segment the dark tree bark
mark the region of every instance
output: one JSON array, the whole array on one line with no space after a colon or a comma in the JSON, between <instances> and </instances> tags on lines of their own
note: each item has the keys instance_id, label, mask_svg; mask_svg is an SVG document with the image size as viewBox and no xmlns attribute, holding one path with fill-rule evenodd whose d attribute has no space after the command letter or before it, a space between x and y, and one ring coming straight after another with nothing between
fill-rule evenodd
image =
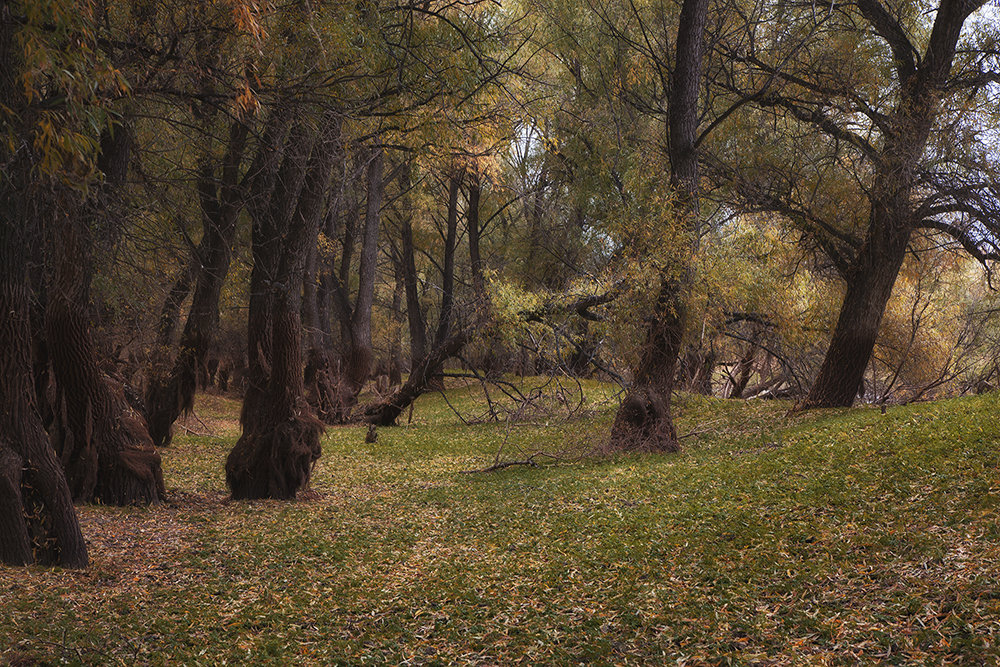
<instances>
[{"instance_id":1,"label":"dark tree bark","mask_svg":"<svg viewBox=\"0 0 1000 667\"><path fill-rule=\"evenodd\" d=\"M7 193L0 194L0 205L4 210L0 215L0 311L0 370L0 439L0 562L12 565L42 564L84 568L88 562L86 549L65 475L53 451L35 406L30 363L30 330L28 320L29 295L24 275L22 232Z\"/></svg>"},{"instance_id":2,"label":"dark tree bark","mask_svg":"<svg viewBox=\"0 0 1000 667\"><path fill-rule=\"evenodd\" d=\"M88 562L86 547L63 470L52 449L35 404L34 382L31 361L31 330L29 318L28 258L32 255L28 240L40 237L39 217L32 206L30 143L24 138L15 144L13 153L0 142L0 163L4 166L0 180L0 563L11 565L41 564L84 568ZM9 127L23 137L29 136L14 36L16 26L9 3L0 3L0 97L24 126L17 128Z\"/></svg>"},{"instance_id":3,"label":"dark tree bark","mask_svg":"<svg viewBox=\"0 0 1000 667\"><path fill-rule=\"evenodd\" d=\"M415 252L412 225L412 213L409 193L412 187L410 165L405 164L399 180L404 193L401 218L401 251L400 264L406 299L407 316L410 338L410 353L411 363L415 364L426 356L427 344L427 330L425 317L420 304L418 278L415 262Z\"/></svg>"},{"instance_id":4,"label":"dark tree bark","mask_svg":"<svg viewBox=\"0 0 1000 667\"><path fill-rule=\"evenodd\" d=\"M912 59L916 51L888 12L875 0L864 0L859 7L874 29L892 47L899 87L899 102L885 124L886 130L870 192L870 211L867 235L847 273L847 290L828 351L815 382L803 404L803 408L851 406L860 391L864 374L870 360L884 312L903 261L912 231L917 223L913 200L919 177L918 170L943 94L963 25L970 14L984 3L980 1L944 0L940 3L925 53L916 65Z\"/></svg>"},{"instance_id":5,"label":"dark tree bark","mask_svg":"<svg viewBox=\"0 0 1000 667\"><path fill-rule=\"evenodd\" d=\"M657 300L649 322L639 364L634 374L633 384L616 415L611 432L610 446L615 449L670 452L680 449L670 409L671 396L685 325L684 298L689 280L689 267L681 266L679 279L672 277L671 266L666 269L660 283ZM699 168L696 144L699 113L697 104L702 73L702 59L708 0L684 0L678 25L676 61L668 113L668 131L671 183L677 193L680 205L678 211L684 218L684 226L696 244L698 235L699 204L698 193Z\"/></svg>"},{"instance_id":6,"label":"dark tree bark","mask_svg":"<svg viewBox=\"0 0 1000 667\"><path fill-rule=\"evenodd\" d=\"M403 359L402 338L403 322L405 318L402 308L404 289L403 281L397 270L396 272L391 311L395 326L390 345L390 356L388 364L388 380L391 387L399 386L402 382Z\"/></svg>"},{"instance_id":7,"label":"dark tree bark","mask_svg":"<svg viewBox=\"0 0 1000 667\"><path fill-rule=\"evenodd\" d=\"M154 373L146 392L146 406L151 438L156 446L168 446L171 440L173 424L181 413L193 409L195 393L207 375L206 360L218 330L220 294L229 270L238 217L242 207L243 191L239 184L240 168L248 133L247 125L236 120L231 126L226 154L219 175L214 164L206 161L200 167L197 182L204 229L202 238L196 251L196 278L191 307L181 338L179 351L169 374L165 378Z\"/></svg>"},{"instance_id":8,"label":"dark tree bark","mask_svg":"<svg viewBox=\"0 0 1000 667\"><path fill-rule=\"evenodd\" d=\"M336 190L331 196L323 223L323 233L326 240L321 251L319 244L311 243L307 253L304 277L302 314L306 345L305 383L307 400L321 421L332 424L342 421L343 387L339 381L337 365L332 356L334 338L331 318L337 279L330 245L338 236L337 222L343 217L343 194L346 190L347 164L342 140L338 135L331 148L334 152Z\"/></svg>"},{"instance_id":9,"label":"dark tree bark","mask_svg":"<svg viewBox=\"0 0 1000 667\"><path fill-rule=\"evenodd\" d=\"M481 238L480 205L482 187L481 178L478 172L471 172L469 181L467 220L467 225L470 260L470 267L475 298L478 306L486 307L487 296L485 283L484 268L481 252L480 243Z\"/></svg>"},{"instance_id":10,"label":"dark tree bark","mask_svg":"<svg viewBox=\"0 0 1000 667\"><path fill-rule=\"evenodd\" d=\"M183 304L190 294L195 274L195 266L189 262L179 273L167 296L161 309L157 325L156 347L160 350L165 350L171 346L174 337L179 323Z\"/></svg>"},{"instance_id":11,"label":"dark tree bark","mask_svg":"<svg viewBox=\"0 0 1000 667\"><path fill-rule=\"evenodd\" d=\"M266 214L255 217L253 233L254 266L251 278L251 301L248 327L250 378L241 416L243 433L226 461L227 482L235 499L270 498L291 499L308 484L312 469L321 452L319 438L323 428L306 401L302 362L301 291L305 262L310 243L315 245L335 154L333 141L340 127L328 114L317 142L302 122L292 131Z\"/></svg>"},{"instance_id":12,"label":"dark tree bark","mask_svg":"<svg viewBox=\"0 0 1000 667\"><path fill-rule=\"evenodd\" d=\"M435 346L433 350L413 366L407 381L385 400L369 406L363 411L364 421L380 426L394 426L400 414L414 401L431 387L435 379L439 376L446 361L457 354L466 343L466 336L462 333L456 333L442 343Z\"/></svg>"},{"instance_id":13,"label":"dark tree bark","mask_svg":"<svg viewBox=\"0 0 1000 667\"><path fill-rule=\"evenodd\" d=\"M442 292L438 324L435 336L435 345L439 346L448 338L451 331L455 296L455 257L457 242L458 218L458 206L459 196L464 175L464 170L458 170L450 176L446 224L444 239L444 251L442 267Z\"/></svg>"},{"instance_id":14,"label":"dark tree bark","mask_svg":"<svg viewBox=\"0 0 1000 667\"><path fill-rule=\"evenodd\" d=\"M755 336L752 337L746 350L737 362L734 369L735 372L732 376L732 386L729 393L728 398L737 399L743 398L744 392L748 385L754 369L754 360L759 347Z\"/></svg>"},{"instance_id":15,"label":"dark tree bark","mask_svg":"<svg viewBox=\"0 0 1000 667\"><path fill-rule=\"evenodd\" d=\"M329 273L335 280L335 309L341 330L339 374L333 384L332 408L323 417L329 423L345 423L351 419L351 413L357 402L357 398L371 374L374 357L372 343L371 314L374 298L382 202L384 190L384 147L376 141L367 154L365 169L366 196L358 266L358 285L355 297L352 302L349 287L352 260L357 238L357 225L349 205L343 232L343 249L339 271Z\"/></svg>"},{"instance_id":16,"label":"dark tree bark","mask_svg":"<svg viewBox=\"0 0 1000 667\"><path fill-rule=\"evenodd\" d=\"M101 371L90 329L90 318L86 309L93 272L94 230L99 224L116 224L112 219L126 174L131 148L131 137L127 127L120 126L103 138L98 164L105 178L87 200L79 204L76 195L55 187L49 213L48 237L52 248L51 277L48 287L45 322L46 337L56 384L55 420L50 433L55 449L62 461L74 500L118 505L145 504L160 501L164 491L159 455L155 452L145 420L126 400L124 387Z\"/></svg>"}]
</instances>

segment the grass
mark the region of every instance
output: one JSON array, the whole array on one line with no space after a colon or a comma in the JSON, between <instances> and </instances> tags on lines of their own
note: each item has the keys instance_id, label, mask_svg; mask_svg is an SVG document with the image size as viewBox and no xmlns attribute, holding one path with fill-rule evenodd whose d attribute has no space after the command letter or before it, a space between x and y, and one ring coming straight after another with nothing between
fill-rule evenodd
<instances>
[{"instance_id":1,"label":"grass","mask_svg":"<svg viewBox=\"0 0 1000 667\"><path fill-rule=\"evenodd\" d=\"M588 383L587 395L602 397L571 420L532 416L518 426L460 423L439 395L421 398L410 426L380 430L378 444L366 445L363 428L330 428L308 501L227 503L221 465L238 432L238 403L215 397L199 397L198 420L189 420L162 458L171 501L152 508L80 507L93 565L85 572L0 568L0 663L199 664L571 663L624 664L856 664L860 662L997 664L1000 659L1000 407L997 394L894 408L885 413L863 408L786 417L787 404L680 397L678 430L689 435L682 455L594 457L470 476L462 471L490 464L501 442L511 458L541 449L555 453L588 451L608 430L612 413L606 388ZM449 401L467 415L482 414L484 400L470 387L448 389Z\"/></svg>"}]
</instances>

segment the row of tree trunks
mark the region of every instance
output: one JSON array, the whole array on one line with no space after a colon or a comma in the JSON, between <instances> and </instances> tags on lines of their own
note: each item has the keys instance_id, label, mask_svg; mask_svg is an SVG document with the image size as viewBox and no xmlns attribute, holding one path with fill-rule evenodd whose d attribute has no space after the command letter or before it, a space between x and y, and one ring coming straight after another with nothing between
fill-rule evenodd
<instances>
[{"instance_id":1,"label":"row of tree trunks","mask_svg":"<svg viewBox=\"0 0 1000 667\"><path fill-rule=\"evenodd\" d=\"M337 257L331 252L326 253L317 267L319 277L316 302L322 305L332 301L333 309L317 310L317 319L321 330L325 328L332 310L340 328L339 354L335 360L324 343L332 337L326 334L310 347L306 372L310 401L323 421L331 424L348 423L362 389L371 376L374 363L371 314L374 301L382 204L385 184L384 167L384 149L376 137L375 143L364 152L365 196L363 219L359 237L356 217L361 209L356 191L349 201L347 196L336 196L328 218L326 237L337 238L337 221L342 219L340 264L336 265ZM357 290L352 300L350 287L355 252L360 244L357 266ZM342 178L348 178L346 163L343 163Z\"/></svg>"},{"instance_id":2,"label":"row of tree trunks","mask_svg":"<svg viewBox=\"0 0 1000 667\"><path fill-rule=\"evenodd\" d=\"M324 429L306 400L302 360L301 290L309 246L315 244L324 209L340 131L339 121L334 114L325 114L318 132L309 127L307 119L299 119L286 141L282 161L267 208L256 211L253 222L253 263L248 331L249 381L241 416L243 433L226 460L227 481L234 499L272 498L291 499L308 484L313 466L321 454L319 437Z\"/></svg>"}]
</instances>

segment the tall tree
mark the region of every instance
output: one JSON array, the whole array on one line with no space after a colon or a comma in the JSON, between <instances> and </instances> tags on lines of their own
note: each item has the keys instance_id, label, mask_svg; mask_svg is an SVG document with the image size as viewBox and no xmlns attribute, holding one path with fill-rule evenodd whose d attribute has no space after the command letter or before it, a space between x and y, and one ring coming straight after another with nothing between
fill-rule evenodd
<instances>
[{"instance_id":1,"label":"tall tree","mask_svg":"<svg viewBox=\"0 0 1000 667\"><path fill-rule=\"evenodd\" d=\"M999 258L995 170L982 157L984 150L975 129L984 123L984 111L967 102L980 99L992 78L988 49L982 50L972 41L981 30L971 32L968 48L959 49L964 29L985 0L942 0L929 16L916 1L891 5L874 0L861 0L815 12L779 2L776 19L723 53L743 68L729 83L748 102L768 115L779 138L795 147L781 166L763 164L769 149L755 151L745 145L741 161L750 165L741 173L723 169L718 170L752 208L777 212L792 222L845 282L846 289L827 352L803 407L849 406L859 394L885 311L911 241L919 229L949 236L981 262ZM789 26L778 35L772 27L779 24Z\"/></svg>"},{"instance_id":2,"label":"tall tree","mask_svg":"<svg viewBox=\"0 0 1000 667\"><path fill-rule=\"evenodd\" d=\"M31 333L28 316L30 292L27 278L31 239L41 235L39 211L31 204L33 156L30 138L32 119L29 103L23 93L23 61L14 40L23 19L23 6L18 2L0 1L0 97L5 107L0 116L0 192L0 314L0 417L0 562L17 566L33 563L80 567L88 565L87 553L66 478L48 440L35 404L31 363Z\"/></svg>"},{"instance_id":3,"label":"tall tree","mask_svg":"<svg viewBox=\"0 0 1000 667\"><path fill-rule=\"evenodd\" d=\"M291 499L308 483L313 465L320 455L319 437L323 428L306 401L302 359L301 294L305 262L310 244L315 244L324 211L332 167L336 153L333 145L339 133L339 122L324 114L317 131L311 128L308 117L299 117L284 143L282 162L275 179L269 202L254 216L253 235L254 264L251 279L251 300L248 324L248 353L250 360L250 376L241 416L243 433L226 460L227 482L235 499L262 498Z\"/></svg>"},{"instance_id":4,"label":"tall tree","mask_svg":"<svg viewBox=\"0 0 1000 667\"><path fill-rule=\"evenodd\" d=\"M677 451L679 444L670 409L671 395L685 326L684 303L690 268L687 264L663 269L654 311L650 316L638 366L633 373L633 384L617 413L612 427L611 441L612 447L655 451ZM702 78L702 64L708 6L708 0L684 0L677 28L677 43L668 113L668 147L670 162L670 181L678 199L677 214L683 218L682 228L692 244L698 239L699 214L699 168L696 144L699 121L698 101Z\"/></svg>"}]
</instances>

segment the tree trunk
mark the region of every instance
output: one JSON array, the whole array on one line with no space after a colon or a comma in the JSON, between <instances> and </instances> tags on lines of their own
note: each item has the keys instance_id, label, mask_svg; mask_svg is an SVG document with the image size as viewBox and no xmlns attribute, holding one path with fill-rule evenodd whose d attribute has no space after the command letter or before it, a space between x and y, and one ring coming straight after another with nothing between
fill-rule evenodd
<instances>
[{"instance_id":1,"label":"tree trunk","mask_svg":"<svg viewBox=\"0 0 1000 667\"><path fill-rule=\"evenodd\" d=\"M372 341L371 318L374 296L378 255L378 241L381 223L381 211L384 189L384 149L379 142L370 149L366 171L366 199L358 271L358 289L353 305L348 295L348 280L351 247L353 248L353 224L349 223L345 230L345 241L338 287L338 310L342 329L341 373L336 383L337 405L334 419L342 423L349 420L351 411L357 403L357 398L371 374L374 359Z\"/></svg>"},{"instance_id":2,"label":"tree trunk","mask_svg":"<svg viewBox=\"0 0 1000 667\"><path fill-rule=\"evenodd\" d=\"M399 386L402 382L402 369L403 365L402 356L402 336L404 315L402 311L404 288L402 280L397 269L395 279L391 312L393 320L395 325L391 336L388 369L388 378L390 387Z\"/></svg>"},{"instance_id":3,"label":"tree trunk","mask_svg":"<svg viewBox=\"0 0 1000 667\"><path fill-rule=\"evenodd\" d=\"M0 563L11 565L41 564L84 568L88 562L85 544L64 473L52 449L36 407L31 355L32 336L29 315L28 261L33 252L30 241L41 236L40 218L35 208L42 193L32 192L30 140L21 140L14 147L19 159L0 142L0 163L6 167L0 181ZM21 70L14 38L16 23L8 3L0 4L0 97L21 127L15 128L21 137L28 137L29 120L19 74Z\"/></svg>"},{"instance_id":4,"label":"tree trunk","mask_svg":"<svg viewBox=\"0 0 1000 667\"><path fill-rule=\"evenodd\" d=\"M457 241L458 217L458 202L464 171L459 169L450 177L443 263L442 268L442 293L438 325L435 337L435 344L440 345L450 334L453 316L455 284L455 256Z\"/></svg>"},{"instance_id":5,"label":"tree trunk","mask_svg":"<svg viewBox=\"0 0 1000 667\"><path fill-rule=\"evenodd\" d=\"M846 407L852 405L860 390L864 374L874 348L882 318L904 258L910 234L910 226L906 219L901 221L888 219L887 211L874 211L869 235L861 249L850 276L840 314L823 364L803 407Z\"/></svg>"},{"instance_id":6,"label":"tree trunk","mask_svg":"<svg viewBox=\"0 0 1000 667\"><path fill-rule=\"evenodd\" d=\"M406 298L407 317L410 336L410 352L411 366L416 364L426 355L427 345L426 321L419 301L418 278L415 263L415 252L412 225L412 211L410 205L411 174L409 164L406 164L401 175L401 186L404 191L403 210L401 218L401 266Z\"/></svg>"},{"instance_id":7,"label":"tree trunk","mask_svg":"<svg viewBox=\"0 0 1000 667\"><path fill-rule=\"evenodd\" d=\"M195 393L206 376L206 359L218 331L220 294L228 272L242 199L238 181L239 170L249 129L243 122L235 121L231 127L226 155L223 161L221 178L217 178L215 166L207 162L199 169L198 184L204 230L202 239L196 251L198 270L191 307L181 338L179 352L167 378L152 376L146 394L146 404L151 436L156 447L169 445L172 435L172 425L179 415L193 408Z\"/></svg>"},{"instance_id":8,"label":"tree trunk","mask_svg":"<svg viewBox=\"0 0 1000 667\"><path fill-rule=\"evenodd\" d=\"M244 432L226 460L227 481L234 499L272 498L292 500L300 489L307 487L313 466L321 454L319 437L324 429L306 401L302 365L301 290L306 257L310 244L315 244L324 206L334 155L333 139L339 134L339 124L327 116L318 142L311 138L303 122L292 133L266 215L254 220L252 291L248 330L251 377L241 417Z\"/></svg>"},{"instance_id":9,"label":"tree trunk","mask_svg":"<svg viewBox=\"0 0 1000 667\"><path fill-rule=\"evenodd\" d=\"M655 308L649 323L639 365L634 374L633 384L617 413L611 431L610 448L617 449L672 452L680 449L670 409L671 396L685 324L684 299L690 279L690 266L677 267L680 279L672 278L671 266L664 268ZM699 203L698 192L699 168L695 142L699 116L697 107L702 71L702 57L708 0L683 0L678 27L676 60L668 116L668 131L671 183L677 193L685 230L690 233L693 245L697 243L699 228Z\"/></svg>"},{"instance_id":10,"label":"tree trunk","mask_svg":"<svg viewBox=\"0 0 1000 667\"><path fill-rule=\"evenodd\" d=\"M80 221L70 218L59 228L55 242L55 275L49 289L46 316L46 332L57 388L55 408L56 418L51 434L54 446L62 461L73 498L78 502L99 502L116 505L145 504L160 501L164 492L160 458L153 446L143 417L128 405L121 387L101 372L90 334L87 314L83 305L87 303L85 286L89 284L89 251L81 238L87 231L79 229Z\"/></svg>"},{"instance_id":11,"label":"tree trunk","mask_svg":"<svg viewBox=\"0 0 1000 667\"><path fill-rule=\"evenodd\" d=\"M334 338L332 326L332 314L335 310L339 319L350 316L342 314L341 301L335 301L338 279L331 245L339 237L338 224L345 214L343 209L348 177L347 160L341 138L332 147L337 172L334 177L336 190L331 194L327 212L322 224L325 241L322 247L316 242L308 247L304 277L302 314L307 344L305 373L304 377L307 400L317 416L323 423L336 424L342 421L343 388L339 382L337 367L332 354ZM353 247L353 231L349 239L345 228L345 243ZM351 250L345 253L349 259Z\"/></svg>"},{"instance_id":12,"label":"tree trunk","mask_svg":"<svg viewBox=\"0 0 1000 667\"><path fill-rule=\"evenodd\" d=\"M159 455L155 452L144 417L128 404L123 386L101 372L90 329L87 309L95 249L93 230L103 225L116 225L115 212L126 175L131 149L130 131L119 125L114 133L104 133L98 165L105 178L86 201L79 202L77 194L53 187L48 238L53 250L45 319L46 337L56 384L55 420L50 434L55 448L62 461L74 500L118 505L145 504L160 501L164 491Z\"/></svg>"},{"instance_id":13,"label":"tree trunk","mask_svg":"<svg viewBox=\"0 0 1000 667\"><path fill-rule=\"evenodd\" d=\"M680 290L677 284L664 280L661 285L655 309L647 329L646 339L631 388L620 406L612 426L610 444L613 449L662 452L679 451L679 444L670 409L670 402L683 333L684 318L679 297Z\"/></svg>"},{"instance_id":14,"label":"tree trunk","mask_svg":"<svg viewBox=\"0 0 1000 667\"><path fill-rule=\"evenodd\" d=\"M846 293L828 351L812 389L803 404L803 408L851 406L858 395L876 340L883 315L904 258L915 220L911 194L918 185L917 165L923 155L955 53L964 22L979 3L943 0L936 15L926 52L915 69L906 61L912 56L908 51L896 71L901 78L899 102L888 121L884 144L879 156L870 195L870 214L867 236L848 272Z\"/></svg>"},{"instance_id":15,"label":"tree trunk","mask_svg":"<svg viewBox=\"0 0 1000 667\"><path fill-rule=\"evenodd\" d=\"M34 404L30 363L30 329L28 325L28 293L23 278L24 267L16 253L10 252L18 243L11 237L21 232L13 225L17 222L1 213L5 218L0 224L0 311L6 315L0 319L0 422L0 562L12 565L42 564L69 567L85 567L89 560L65 475L52 449Z\"/></svg>"}]
</instances>

